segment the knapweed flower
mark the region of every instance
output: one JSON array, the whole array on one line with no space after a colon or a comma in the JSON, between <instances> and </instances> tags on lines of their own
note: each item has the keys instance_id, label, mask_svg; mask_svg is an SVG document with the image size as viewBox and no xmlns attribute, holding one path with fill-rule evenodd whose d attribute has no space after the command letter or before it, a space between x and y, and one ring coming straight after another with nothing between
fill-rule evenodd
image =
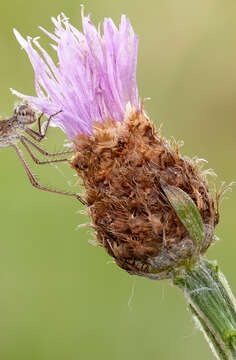
<instances>
[{"instance_id":1,"label":"knapweed flower","mask_svg":"<svg viewBox=\"0 0 236 360\"><path fill-rule=\"evenodd\" d=\"M141 275L153 279L172 278L173 283L183 290L196 320L204 331L217 358L226 360L235 359L236 349L236 303L222 275L215 264L210 263L202 256L214 239L214 229L219 219L218 206L219 196L216 196L216 206L208 189L206 174L201 168L200 161L188 159L180 154L180 146L176 143L167 141L155 127L148 117L139 98L136 81L136 72L138 39L133 30L128 19L123 15L118 29L110 19L104 19L103 33L92 24L89 17L82 14L83 33L72 26L64 15L52 19L56 29L53 34L42 29L54 42L52 46L58 58L57 66L39 43L38 39L25 39L15 30L16 37L29 56L35 72L36 97L26 96L13 91L35 108L47 115L58 113L53 119L53 125L61 127L73 144L75 154L69 163L82 180L85 190L84 197L98 242L114 259L117 264L131 274Z\"/></svg>"},{"instance_id":2,"label":"knapweed flower","mask_svg":"<svg viewBox=\"0 0 236 360\"><path fill-rule=\"evenodd\" d=\"M35 86L37 97L25 96L15 91L14 93L22 97L40 111L48 115L63 110L52 123L61 128L72 140L79 134L93 135L93 122L104 124L105 119L112 119L117 122L123 121L127 105L139 109L140 105L136 80L136 71L138 38L134 33L129 21L126 17L122 16L120 25L118 30L111 19L104 19L104 33L103 37L91 22L89 16L82 15L83 28L84 34L79 31L69 23L68 19L62 13L57 19L52 18L55 28L54 35L41 28L54 42L52 46L58 56L58 67L49 55L40 45L37 38L32 41L41 53L42 57L34 50L30 36L26 42L16 30L14 30L17 39L21 45L27 52L35 72Z\"/></svg>"},{"instance_id":3,"label":"knapweed flower","mask_svg":"<svg viewBox=\"0 0 236 360\"><path fill-rule=\"evenodd\" d=\"M53 121L53 126L59 126L74 143L75 154L70 163L83 181L85 189L84 197L89 209L98 242L115 260L118 265L130 273L155 278L171 277L177 268L195 261L206 251L213 239L213 231L218 219L212 198L209 192L205 174L201 171L197 161L192 161L180 155L178 144L172 144L163 138L145 113L138 94L136 79L136 73L138 38L135 34L128 19L123 15L118 29L110 19L105 19L103 25L103 33L92 24L89 17L82 14L83 33L72 26L64 15L52 19L56 29L53 34L41 28L54 42L52 46L58 58L58 66L40 45L38 39L24 38L15 30L16 38L28 55L35 71L35 79L36 97L26 96L14 91L34 107L48 115L62 110ZM174 189L181 189L180 197L185 193L201 214L203 237L199 244L191 236L170 199ZM177 195L177 201L182 200Z\"/></svg>"}]
</instances>

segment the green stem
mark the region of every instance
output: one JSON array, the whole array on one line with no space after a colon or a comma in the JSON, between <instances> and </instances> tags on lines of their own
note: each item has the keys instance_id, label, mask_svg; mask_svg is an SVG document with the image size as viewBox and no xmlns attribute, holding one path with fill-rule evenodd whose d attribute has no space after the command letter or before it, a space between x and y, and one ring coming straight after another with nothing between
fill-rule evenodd
<instances>
[{"instance_id":1,"label":"green stem","mask_svg":"<svg viewBox=\"0 0 236 360\"><path fill-rule=\"evenodd\" d=\"M186 269L182 274L175 277L174 284L183 290L188 301L190 309L208 340L208 342L216 357L221 360L236 360L236 302L230 289L223 275L219 270L217 265L206 260L206 259L202 259L195 267Z\"/></svg>"}]
</instances>

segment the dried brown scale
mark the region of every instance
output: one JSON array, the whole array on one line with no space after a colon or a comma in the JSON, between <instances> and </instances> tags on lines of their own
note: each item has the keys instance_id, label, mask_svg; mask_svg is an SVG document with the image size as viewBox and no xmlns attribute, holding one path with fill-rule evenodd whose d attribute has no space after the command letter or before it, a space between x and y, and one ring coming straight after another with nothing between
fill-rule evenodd
<instances>
[{"instance_id":1,"label":"dried brown scale","mask_svg":"<svg viewBox=\"0 0 236 360\"><path fill-rule=\"evenodd\" d=\"M77 152L71 161L71 165L82 179L86 190L85 197L90 209L90 213L99 244L105 248L110 255L114 257L117 264L128 272L141 274L165 271L168 275L170 268L190 262L196 254L195 247L186 230L168 201L161 187L160 178L166 183L180 188L192 198L199 210L206 228L210 234L202 246L201 250L203 254L211 242L212 228L217 224L217 215L214 209L214 203L209 192L206 180L197 163L180 156L178 144L172 145L158 133L144 112L134 112L120 124L107 119L104 125L94 124L93 136L78 135L75 142Z\"/></svg>"}]
</instances>

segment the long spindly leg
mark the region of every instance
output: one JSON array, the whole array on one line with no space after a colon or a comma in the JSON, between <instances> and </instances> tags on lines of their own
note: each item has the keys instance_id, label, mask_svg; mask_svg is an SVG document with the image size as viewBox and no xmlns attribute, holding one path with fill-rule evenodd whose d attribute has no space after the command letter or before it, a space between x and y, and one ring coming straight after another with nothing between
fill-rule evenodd
<instances>
[{"instance_id":1,"label":"long spindly leg","mask_svg":"<svg viewBox=\"0 0 236 360\"><path fill-rule=\"evenodd\" d=\"M62 162L68 161L69 160L65 158L63 159L52 159L44 161L40 161L33 153L25 141L24 138L20 138L20 140L23 145L26 149L36 164L40 165L53 163Z\"/></svg>"},{"instance_id":2,"label":"long spindly leg","mask_svg":"<svg viewBox=\"0 0 236 360\"><path fill-rule=\"evenodd\" d=\"M41 129L41 125L40 121L42 116L43 116L43 112L39 117L38 120L38 124L39 130L42 136L42 139L46 136L49 126L51 119L63 111L61 110L49 116L49 117L47 121L46 127L44 133L45 134L42 134Z\"/></svg>"},{"instance_id":3,"label":"long spindly leg","mask_svg":"<svg viewBox=\"0 0 236 360\"><path fill-rule=\"evenodd\" d=\"M41 142L41 141L43 138L43 136L38 132L30 128L25 128L25 132L32 137L35 141L40 142Z\"/></svg>"},{"instance_id":4,"label":"long spindly leg","mask_svg":"<svg viewBox=\"0 0 236 360\"><path fill-rule=\"evenodd\" d=\"M41 127L41 118L43 117L44 113L41 113L39 117L38 118L37 123L38 121L38 130L40 134L42 134Z\"/></svg>"},{"instance_id":5,"label":"long spindly leg","mask_svg":"<svg viewBox=\"0 0 236 360\"><path fill-rule=\"evenodd\" d=\"M41 119L44 114L42 112L38 119L38 131L36 131L30 128L25 128L25 132L29 135L35 140L39 142L41 142L44 137L46 136L49 126L51 119L55 116L62 112L62 110L61 110L56 113L51 115L50 115L47 121L46 127L44 133L42 133L41 128Z\"/></svg>"},{"instance_id":6,"label":"long spindly leg","mask_svg":"<svg viewBox=\"0 0 236 360\"><path fill-rule=\"evenodd\" d=\"M37 164L46 164L54 162L60 162L69 160L67 159L60 159L45 161L42 162L37 159L32 152L29 147L28 144L32 145L32 146L42 154L49 157L61 156L62 155L72 154L75 151L69 151L54 153L49 153L41 148L26 137L25 136L21 136L20 139L22 143L25 147L33 159Z\"/></svg>"},{"instance_id":7,"label":"long spindly leg","mask_svg":"<svg viewBox=\"0 0 236 360\"><path fill-rule=\"evenodd\" d=\"M45 191L51 192L72 197L74 197L78 200L84 205L88 205L86 203L78 194L74 193L69 193L56 190L40 185L32 173L23 156L21 152L16 145L12 144L11 145L14 149L23 166L30 181L32 185L38 189Z\"/></svg>"}]
</instances>

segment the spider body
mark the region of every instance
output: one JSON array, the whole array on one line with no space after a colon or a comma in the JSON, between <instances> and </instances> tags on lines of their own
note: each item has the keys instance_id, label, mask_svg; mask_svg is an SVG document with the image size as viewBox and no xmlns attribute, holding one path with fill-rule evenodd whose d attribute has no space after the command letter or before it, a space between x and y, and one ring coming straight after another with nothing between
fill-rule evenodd
<instances>
[{"instance_id":1,"label":"spider body","mask_svg":"<svg viewBox=\"0 0 236 360\"><path fill-rule=\"evenodd\" d=\"M25 148L35 163L39 165L67 161L67 158L59 159L55 158L59 156L73 153L73 151L60 152L52 154L44 150L27 137L26 134L32 138L37 142L41 142L45 137L47 133L51 119L62 111L60 111L48 117L44 133L42 132L41 125L41 120L43 113L37 118L36 113L29 105L21 104L16 107L12 117L8 119L0 120L0 148L13 147L24 168L29 179L32 185L37 188L42 190L60 194L75 197L83 204L86 204L84 200L76 193L70 193L56 190L40 185L30 169L24 158L22 153L18 147L18 142L20 142ZM32 147L47 157L54 157L53 159L42 161L35 157L34 153L32 152L31 147ZM31 129L30 125L34 124L37 120L38 124L38 131Z\"/></svg>"}]
</instances>

